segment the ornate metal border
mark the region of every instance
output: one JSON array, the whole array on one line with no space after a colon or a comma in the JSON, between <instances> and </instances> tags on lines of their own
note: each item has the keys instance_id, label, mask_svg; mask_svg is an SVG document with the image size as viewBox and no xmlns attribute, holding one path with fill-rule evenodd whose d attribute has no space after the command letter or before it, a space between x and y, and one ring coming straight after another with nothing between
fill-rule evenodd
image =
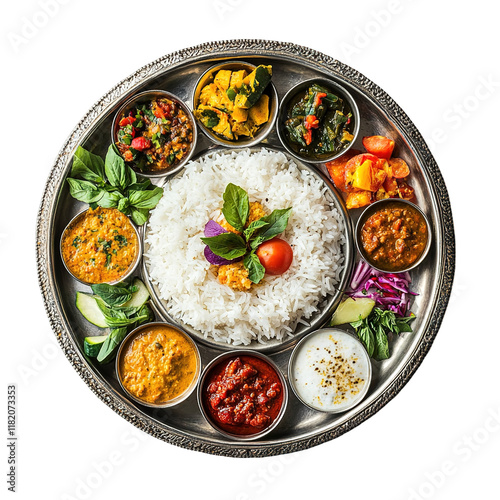
<instances>
[{"instance_id":1,"label":"ornate metal border","mask_svg":"<svg viewBox=\"0 0 500 500\"><path fill-rule=\"evenodd\" d=\"M96 395L118 414L140 429L155 437L177 446L210 454L235 457L262 457L294 452L309 448L333 439L352 429L381 409L404 387L420 365L430 348L439 329L451 294L455 265L455 241L451 205L445 184L439 169L421 134L405 113L389 95L363 75L352 68L326 55L303 46L275 41L242 39L238 40L205 43L169 54L143 67L114 87L95 104L77 125L59 152L46 184L37 219L37 236L36 247L38 278L47 314L58 341L66 356L79 375ZM192 437L151 420L116 396L94 375L72 339L63 315L57 305L56 286L50 270L50 230L53 211L69 156L90 126L107 107L132 88L148 78L182 62L193 61L213 56L230 57L244 55L273 55L297 61L347 80L379 103L389 117L404 131L411 143L414 151L431 175L442 221L441 230L443 242L443 264L440 278L436 284L438 288L437 298L426 333L407 365L380 397L349 421L333 429L310 438L299 439L291 443L263 445L217 444Z\"/></svg>"}]
</instances>

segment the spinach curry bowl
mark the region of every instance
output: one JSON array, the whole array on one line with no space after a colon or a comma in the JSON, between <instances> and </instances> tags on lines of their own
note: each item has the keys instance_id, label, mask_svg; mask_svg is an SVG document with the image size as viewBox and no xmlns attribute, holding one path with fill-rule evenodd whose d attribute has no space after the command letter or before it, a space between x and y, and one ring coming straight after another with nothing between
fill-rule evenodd
<instances>
[{"instance_id":1,"label":"spinach curry bowl","mask_svg":"<svg viewBox=\"0 0 500 500\"><path fill-rule=\"evenodd\" d=\"M117 209L98 207L94 211L91 207L76 215L68 224L62 234L60 242L60 250L64 266L71 275L80 282L88 285L105 283L114 284L124 280L134 272L140 262L142 254L142 243L137 230L129 218Z\"/></svg>"},{"instance_id":2,"label":"spinach curry bowl","mask_svg":"<svg viewBox=\"0 0 500 500\"><path fill-rule=\"evenodd\" d=\"M278 136L286 150L297 159L311 163L322 163L331 161L347 151L356 140L360 127L360 114L356 103L348 91L334 81L321 78L315 78L300 83L290 89L281 101L277 127Z\"/></svg>"}]
</instances>

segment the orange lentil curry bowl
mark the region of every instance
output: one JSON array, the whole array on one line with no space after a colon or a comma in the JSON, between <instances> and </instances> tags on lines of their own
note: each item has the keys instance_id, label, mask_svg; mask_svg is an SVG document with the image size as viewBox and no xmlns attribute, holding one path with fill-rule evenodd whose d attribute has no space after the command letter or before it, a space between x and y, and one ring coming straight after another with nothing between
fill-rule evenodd
<instances>
[{"instance_id":1,"label":"orange lentil curry bowl","mask_svg":"<svg viewBox=\"0 0 500 500\"><path fill-rule=\"evenodd\" d=\"M120 346L116 359L116 373L121 386L127 395L135 401L145 406L157 408L167 408L178 404L187 399L196 387L201 371L201 359L198 348L189 335L177 327L166 323L155 322L142 325L130 332Z\"/></svg>"},{"instance_id":2,"label":"orange lentil curry bowl","mask_svg":"<svg viewBox=\"0 0 500 500\"><path fill-rule=\"evenodd\" d=\"M62 234L60 242L60 252L65 268L76 280L87 285L104 283L115 284L129 277L136 269L141 259L142 253L142 242L135 226L129 218L117 209L97 207L94 211L91 207L76 215L68 224Z\"/></svg>"}]
</instances>

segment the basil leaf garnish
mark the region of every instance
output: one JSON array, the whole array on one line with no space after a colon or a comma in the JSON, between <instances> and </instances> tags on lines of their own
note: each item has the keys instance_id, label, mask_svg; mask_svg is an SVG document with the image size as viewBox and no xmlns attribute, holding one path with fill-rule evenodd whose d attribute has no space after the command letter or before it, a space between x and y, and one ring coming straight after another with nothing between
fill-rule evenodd
<instances>
[{"instance_id":1,"label":"basil leaf garnish","mask_svg":"<svg viewBox=\"0 0 500 500\"><path fill-rule=\"evenodd\" d=\"M222 212L227 222L238 231L243 231L249 214L249 200L248 195L244 189L231 183L229 183L226 188L223 197L224 203L222 208Z\"/></svg>"},{"instance_id":2,"label":"basil leaf garnish","mask_svg":"<svg viewBox=\"0 0 500 500\"><path fill-rule=\"evenodd\" d=\"M243 233L246 240L249 241L252 236L256 230L268 225L270 224L261 219L257 219L259 220L254 221L245 229Z\"/></svg>"},{"instance_id":3,"label":"basil leaf garnish","mask_svg":"<svg viewBox=\"0 0 500 500\"><path fill-rule=\"evenodd\" d=\"M246 268L247 268L248 272L248 278L254 283L259 283L263 278L265 274L265 269L262 265L257 255L253 251L245 256L243 263Z\"/></svg>"},{"instance_id":4,"label":"basil leaf garnish","mask_svg":"<svg viewBox=\"0 0 500 500\"><path fill-rule=\"evenodd\" d=\"M79 146L75 152L73 159L73 163L71 173L71 175L75 177L79 176L88 181L94 182L100 185L105 185L105 173L104 162L101 157L90 152Z\"/></svg>"},{"instance_id":5,"label":"basil leaf garnish","mask_svg":"<svg viewBox=\"0 0 500 500\"><path fill-rule=\"evenodd\" d=\"M270 215L263 217L259 220L267 223L267 225L260 228L261 229L256 230L250 241L250 247L254 250L262 243L269 240L283 232L286 229L292 208L274 210Z\"/></svg>"},{"instance_id":6,"label":"basil leaf garnish","mask_svg":"<svg viewBox=\"0 0 500 500\"><path fill-rule=\"evenodd\" d=\"M389 358L389 350L388 339L386 334L382 325L379 324L375 332L374 352L373 355L376 359L380 360Z\"/></svg>"},{"instance_id":7,"label":"basil leaf garnish","mask_svg":"<svg viewBox=\"0 0 500 500\"><path fill-rule=\"evenodd\" d=\"M97 295L103 299L105 303L109 306L114 306L123 304L131 298L132 294L129 289L125 286L114 285L104 284L95 284L91 285L92 291Z\"/></svg>"},{"instance_id":8,"label":"basil leaf garnish","mask_svg":"<svg viewBox=\"0 0 500 500\"><path fill-rule=\"evenodd\" d=\"M217 236L207 238L203 237L201 239L204 243L208 245L211 251L215 254L225 259L230 260L243 256L247 251L246 244L242 237L229 231L228 233L223 233Z\"/></svg>"},{"instance_id":9,"label":"basil leaf garnish","mask_svg":"<svg viewBox=\"0 0 500 500\"><path fill-rule=\"evenodd\" d=\"M124 197L117 191L114 191L110 192L104 192L102 197L99 200L99 206L103 207L104 208L117 208L120 200L120 199Z\"/></svg>"},{"instance_id":10,"label":"basil leaf garnish","mask_svg":"<svg viewBox=\"0 0 500 500\"><path fill-rule=\"evenodd\" d=\"M129 167L125 163L122 157L115 152L112 146L110 146L106 155L105 162L105 172L108 180L111 185L123 189L129 184Z\"/></svg>"},{"instance_id":11,"label":"basil leaf garnish","mask_svg":"<svg viewBox=\"0 0 500 500\"><path fill-rule=\"evenodd\" d=\"M131 217L134 223L139 226L143 225L147 220L149 215L149 210L147 209L139 209L132 206L133 207L129 207Z\"/></svg>"},{"instance_id":12,"label":"basil leaf garnish","mask_svg":"<svg viewBox=\"0 0 500 500\"><path fill-rule=\"evenodd\" d=\"M84 180L75 179L71 178L66 178L69 185L70 191L71 196L80 201L87 203L93 203L98 202L105 192L91 182Z\"/></svg>"},{"instance_id":13,"label":"basil leaf garnish","mask_svg":"<svg viewBox=\"0 0 500 500\"><path fill-rule=\"evenodd\" d=\"M155 187L154 189L150 190L129 190L129 198L130 204L136 208L141 209L151 209L155 207L161 198L163 194L163 189L159 187Z\"/></svg>"}]
</instances>

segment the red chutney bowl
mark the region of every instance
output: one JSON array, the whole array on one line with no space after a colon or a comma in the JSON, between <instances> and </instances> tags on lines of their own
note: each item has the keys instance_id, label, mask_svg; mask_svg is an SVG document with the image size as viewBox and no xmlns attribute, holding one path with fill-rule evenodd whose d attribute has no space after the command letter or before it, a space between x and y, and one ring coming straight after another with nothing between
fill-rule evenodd
<instances>
[{"instance_id":1,"label":"red chutney bowl","mask_svg":"<svg viewBox=\"0 0 500 500\"><path fill-rule=\"evenodd\" d=\"M201 412L209 424L216 430L228 438L243 441L256 440L270 433L279 423L284 414L288 400L288 389L286 381L280 370L270 358L258 352L247 350L237 350L221 354L210 362L203 372L198 388L198 402Z\"/></svg>"}]
</instances>

